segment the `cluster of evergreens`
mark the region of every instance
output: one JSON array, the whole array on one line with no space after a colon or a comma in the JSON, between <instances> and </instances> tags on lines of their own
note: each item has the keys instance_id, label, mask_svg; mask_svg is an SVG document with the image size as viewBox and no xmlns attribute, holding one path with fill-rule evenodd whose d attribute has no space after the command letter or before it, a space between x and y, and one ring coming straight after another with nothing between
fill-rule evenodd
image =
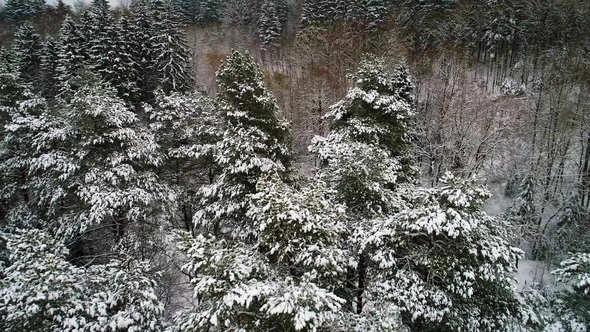
<instances>
[{"instance_id":1,"label":"cluster of evergreens","mask_svg":"<svg viewBox=\"0 0 590 332\"><path fill-rule=\"evenodd\" d=\"M137 1L113 11L105 0L96 0L74 12L60 1L55 8L39 1L9 0L0 12L0 27L10 27L0 37L0 324L2 331L586 331L590 323L589 190L590 142L587 31L590 6L583 1L508 1L274 0ZM517 263L519 259L547 260L560 287L556 289L534 284L517 290ZM494 217L484 211L491 195L477 175L511 201ZM230 51L216 44L229 36L242 36L234 45L251 51ZM207 66L215 67L215 88L207 87L207 79L199 76ZM192 48L187 45L201 33L212 40Z\"/></svg>"}]
</instances>

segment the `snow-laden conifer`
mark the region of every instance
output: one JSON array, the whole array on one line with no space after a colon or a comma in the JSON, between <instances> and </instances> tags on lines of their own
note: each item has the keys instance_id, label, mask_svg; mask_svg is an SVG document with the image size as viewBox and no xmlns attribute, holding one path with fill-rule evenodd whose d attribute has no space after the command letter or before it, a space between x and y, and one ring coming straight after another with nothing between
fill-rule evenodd
<instances>
[{"instance_id":1,"label":"snow-laden conifer","mask_svg":"<svg viewBox=\"0 0 590 332\"><path fill-rule=\"evenodd\" d=\"M250 195L251 204L246 213L251 220L253 229L251 238L244 241L232 241L228 239L199 235L194 239L187 237L183 240L183 248L188 255L189 262L182 268L193 277L194 294L200 299L197 309L181 316L179 329L189 331L207 329L214 331L223 331L227 329L266 330L275 328L294 331L317 331L332 325L339 319L342 306L346 301L337 294L345 287L343 283L348 257L345 250L341 249L340 240L346 232L343 216L344 208L326 198L327 189L321 182L298 190L286 184L275 174L261 179L257 184L257 193Z\"/></svg>"},{"instance_id":2,"label":"snow-laden conifer","mask_svg":"<svg viewBox=\"0 0 590 332\"><path fill-rule=\"evenodd\" d=\"M258 27L258 36L260 40L262 50L270 50L277 46L281 34L282 24L280 20L278 11L274 2L269 0L267 0L262 4Z\"/></svg>"},{"instance_id":3,"label":"snow-laden conifer","mask_svg":"<svg viewBox=\"0 0 590 332\"><path fill-rule=\"evenodd\" d=\"M41 95L47 98L53 98L59 93L58 74L57 68L58 66L58 44L51 38L47 38L43 46L41 58L41 76L40 89Z\"/></svg>"},{"instance_id":4,"label":"snow-laden conifer","mask_svg":"<svg viewBox=\"0 0 590 332\"><path fill-rule=\"evenodd\" d=\"M222 91L220 95L220 111L227 125L221 140L214 146L213 159L221 170L221 174L209 185L202 188L199 192L202 207L196 214L194 220L197 227L211 228L216 235L229 230L246 238L253 229L245 216L249 200L246 195L256 192L256 184L262 174L275 172L285 177L289 167L290 152L288 126L282 117L274 99L264 86L262 72L249 54L244 54L234 51L217 74Z\"/></svg>"},{"instance_id":5,"label":"snow-laden conifer","mask_svg":"<svg viewBox=\"0 0 590 332\"><path fill-rule=\"evenodd\" d=\"M24 23L15 34L15 49L18 60L20 76L24 81L34 85L36 89L39 85L39 78L41 70L41 63L43 46L42 44L41 37L30 23Z\"/></svg>"},{"instance_id":6,"label":"snow-laden conifer","mask_svg":"<svg viewBox=\"0 0 590 332\"><path fill-rule=\"evenodd\" d=\"M60 31L58 47L58 65L57 69L58 75L58 79L60 83L60 88L63 89L65 84L76 75L79 70L86 64L87 57L86 54L87 50L85 50L86 46L85 39L79 25L75 21L71 16L67 16L63 23Z\"/></svg>"},{"instance_id":7,"label":"snow-laden conifer","mask_svg":"<svg viewBox=\"0 0 590 332\"><path fill-rule=\"evenodd\" d=\"M49 128L36 136L32 144L38 153L29 163L30 172L34 177L34 185L39 205L46 207L49 220L62 237L73 236L99 224L111 225L117 239L126 234L129 225L155 217L158 211L165 208L172 196L166 185L159 182L153 168L162 164L163 157L159 152L153 133L140 126L138 118L121 99L117 98L116 91L107 84L102 83L96 75L83 73L83 77L71 84L78 86L78 90L67 93L71 98L59 101L55 111L48 114Z\"/></svg>"},{"instance_id":8,"label":"snow-laden conifer","mask_svg":"<svg viewBox=\"0 0 590 332\"><path fill-rule=\"evenodd\" d=\"M162 316L164 309L157 297L155 289L156 282L147 276L148 265L123 256L106 264L93 265L89 267L76 267L66 260L69 251L62 242L43 231L32 229L3 235L9 255L8 265L0 268L0 328L5 332L36 331L130 331L163 331Z\"/></svg>"},{"instance_id":9,"label":"snow-laden conifer","mask_svg":"<svg viewBox=\"0 0 590 332\"><path fill-rule=\"evenodd\" d=\"M153 49L154 70L156 71L158 85L164 92L169 93L172 91L183 92L189 91L194 83L188 65L190 55L184 31L181 28L178 16L174 7L169 4L166 5L158 1L153 3L154 34L151 41Z\"/></svg>"},{"instance_id":10,"label":"snow-laden conifer","mask_svg":"<svg viewBox=\"0 0 590 332\"><path fill-rule=\"evenodd\" d=\"M167 96L162 90L156 90L153 106L147 104L145 109L150 118L150 128L155 134L156 139L162 151L167 157L160 169L159 175L161 180L173 187L176 193L177 201L176 220L180 221L181 227L189 231L193 229L192 219L195 212L194 199L199 186L203 184L208 184L212 182L217 171L213 161L212 151L220 137L223 127L221 119L212 100L199 93L182 93L174 92Z\"/></svg>"},{"instance_id":11,"label":"snow-laden conifer","mask_svg":"<svg viewBox=\"0 0 590 332\"><path fill-rule=\"evenodd\" d=\"M361 249L368 254L371 277L367 297L376 301L367 305L379 313L379 302L391 302L399 313L404 324L414 331L436 331L442 329L450 331L494 331L506 329L520 314L521 306L515 288L516 259L521 255L521 251L510 246L507 223L488 216L483 211L483 204L489 196L488 192L470 180L462 180L447 173L441 180L443 187L430 189L407 187L397 191L406 205L399 213L372 220L369 228L361 229L355 236L362 242ZM381 311L379 315L388 315Z\"/></svg>"}]
</instances>

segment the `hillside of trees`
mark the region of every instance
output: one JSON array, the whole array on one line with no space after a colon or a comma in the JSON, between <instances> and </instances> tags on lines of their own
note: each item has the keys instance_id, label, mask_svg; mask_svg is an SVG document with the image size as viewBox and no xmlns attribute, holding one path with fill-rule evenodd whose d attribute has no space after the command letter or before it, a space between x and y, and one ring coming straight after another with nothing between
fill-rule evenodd
<instances>
[{"instance_id":1,"label":"hillside of trees","mask_svg":"<svg viewBox=\"0 0 590 332\"><path fill-rule=\"evenodd\" d=\"M581 0L130 0L111 8L107 0L49 4L41 0L6 0L0 7L0 332L58 332L345 331L547 331L582 332L590 330L590 2ZM524 262L540 266L536 274L520 287L517 278Z\"/></svg>"}]
</instances>

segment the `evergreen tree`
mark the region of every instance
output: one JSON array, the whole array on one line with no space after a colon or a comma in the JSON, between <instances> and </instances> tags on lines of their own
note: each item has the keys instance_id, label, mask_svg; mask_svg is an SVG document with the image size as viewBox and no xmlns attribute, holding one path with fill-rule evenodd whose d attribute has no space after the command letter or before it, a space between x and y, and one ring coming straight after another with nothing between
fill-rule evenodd
<instances>
[{"instance_id":1,"label":"evergreen tree","mask_svg":"<svg viewBox=\"0 0 590 332\"><path fill-rule=\"evenodd\" d=\"M360 230L373 219L395 211L400 208L395 203L393 192L400 184L413 182L416 175L410 156L411 151L408 139L408 127L414 112L413 100L411 96L412 85L403 69L392 73L387 71L382 60L368 55L354 77L356 86L350 90L345 98L333 106L326 117L332 120L331 131L327 138L315 138L309 150L318 155L322 165L318 174L319 178L327 182L336 190L337 200L347 205L352 230ZM351 288L356 291L355 299L349 298L350 306L356 301L356 313L361 315L364 305L364 293L369 253L360 251L358 256L356 270L350 272L357 285Z\"/></svg>"},{"instance_id":2,"label":"evergreen tree","mask_svg":"<svg viewBox=\"0 0 590 332\"><path fill-rule=\"evenodd\" d=\"M83 33L72 17L68 16L64 21L60 33L58 59L58 65L57 69L60 85L65 85L72 78L85 66L87 58L86 53L84 49L86 45Z\"/></svg>"},{"instance_id":3,"label":"evergreen tree","mask_svg":"<svg viewBox=\"0 0 590 332\"><path fill-rule=\"evenodd\" d=\"M193 231L193 224L192 220L195 210L194 197L199 185L206 183L211 183L216 172L212 156L212 149L220 138L223 127L221 119L215 107L215 103L207 97L196 93L184 94L172 92L169 96L157 89L153 106L146 105L146 111L150 117L150 128L154 131L157 142L167 158L160 168L159 177L175 190L177 201L174 223L179 220L181 227L189 231Z\"/></svg>"},{"instance_id":4,"label":"evergreen tree","mask_svg":"<svg viewBox=\"0 0 590 332\"><path fill-rule=\"evenodd\" d=\"M263 75L258 66L249 54L244 54L234 51L217 74L222 91L219 96L221 105L220 110L228 126L221 140L216 146L213 153L214 159L222 171L221 175L210 185L200 190L202 208L195 216L195 225L212 229L213 234L217 235L228 227L234 232L237 226L245 222L244 216L248 205L247 195L255 192L256 183L263 173L275 171L283 177L287 176L290 165L290 151L287 125L280 117L279 109L274 99L266 89L263 82ZM240 236L246 238L251 230L243 229Z\"/></svg>"},{"instance_id":5,"label":"evergreen tree","mask_svg":"<svg viewBox=\"0 0 590 332\"><path fill-rule=\"evenodd\" d=\"M435 189L423 189L410 186L396 192L401 196L398 200L405 203L399 213L371 221L369 227L357 234L356 238L364 238L361 246L370 259L369 272L372 276L367 290L370 294L367 298L375 298L389 303L399 311L403 324L413 331L496 331L505 329L521 316L522 305L515 289L516 260L523 252L509 245L508 223L487 216L483 209L484 201L491 196L488 192L475 184L473 180L461 180L447 173L441 180L443 187ZM372 305L372 310L385 317L391 314Z\"/></svg>"},{"instance_id":6,"label":"evergreen tree","mask_svg":"<svg viewBox=\"0 0 590 332\"><path fill-rule=\"evenodd\" d=\"M77 267L67 261L68 250L64 244L43 231L32 229L18 231L13 234L2 234L10 254L7 268L0 265L0 297L0 329L7 332L28 331L114 331L118 330L133 331L163 331L162 319L164 307L158 300L155 289L156 283L146 275L149 267L146 263L138 262L124 256L107 264L87 267Z\"/></svg>"},{"instance_id":7,"label":"evergreen tree","mask_svg":"<svg viewBox=\"0 0 590 332\"><path fill-rule=\"evenodd\" d=\"M16 75L8 73L1 73L0 112L2 123L0 150L0 199L3 219L8 227L36 226L38 222L35 213L38 207L34 203L35 197L30 186L30 177L28 171L28 163L31 157L36 153L33 143L34 137L47 127L43 117L48 107L44 100L33 94L27 86L19 82Z\"/></svg>"},{"instance_id":8,"label":"evergreen tree","mask_svg":"<svg viewBox=\"0 0 590 332\"><path fill-rule=\"evenodd\" d=\"M224 2L219 0L197 0L196 2L195 21L202 25L207 25L219 23L221 22L223 12Z\"/></svg>"},{"instance_id":9,"label":"evergreen tree","mask_svg":"<svg viewBox=\"0 0 590 332\"><path fill-rule=\"evenodd\" d=\"M45 0L7 0L4 7L3 12L3 16L10 20L18 21L27 19L37 14L42 12L46 7Z\"/></svg>"},{"instance_id":10,"label":"evergreen tree","mask_svg":"<svg viewBox=\"0 0 590 332\"><path fill-rule=\"evenodd\" d=\"M261 48L263 51L272 49L278 46L278 42L281 34L282 26L275 3L273 1L267 0L262 4L258 28L258 36L261 41Z\"/></svg>"},{"instance_id":11,"label":"evergreen tree","mask_svg":"<svg viewBox=\"0 0 590 332\"><path fill-rule=\"evenodd\" d=\"M214 147L213 155L222 172L212 185L203 187L200 192L203 208L194 216L195 224L202 233L192 238L188 236L182 237L183 248L189 256L189 263L185 265L185 271L194 276L193 285L201 304L194 310L180 317L178 329L184 331L241 329L245 330L278 328L282 330L316 330L335 321L343 300L333 293L335 277L344 273L345 255L339 247L339 240L344 230L341 213L343 208L325 198L325 188L320 185L296 191L284 183L289 166L286 123L280 120L277 105L264 87L262 73L249 54L233 53L217 74L222 90L220 96L221 110L227 126L222 138Z\"/></svg>"},{"instance_id":12,"label":"evergreen tree","mask_svg":"<svg viewBox=\"0 0 590 332\"><path fill-rule=\"evenodd\" d=\"M34 27L29 23L24 23L15 34L15 50L18 58L20 75L22 79L30 84L34 84L36 90L39 86L38 82L41 70L40 71L41 64L42 50L43 48L40 35L36 33Z\"/></svg>"},{"instance_id":13,"label":"evergreen tree","mask_svg":"<svg viewBox=\"0 0 590 332\"><path fill-rule=\"evenodd\" d=\"M71 98L59 100L54 111L47 115L48 128L35 137L32 146L37 152L28 162L32 186L39 206L44 208L45 228L59 231L61 237L68 239L91 230L96 226L109 227L112 231L107 239L121 240L133 229L142 226L145 222L167 211L173 196L166 185L159 182L153 169L161 164L163 157L159 152L152 133L138 126L138 118L116 95L116 90L101 82L98 76L86 72L68 86L76 86L78 90L64 93Z\"/></svg>"},{"instance_id":14,"label":"evergreen tree","mask_svg":"<svg viewBox=\"0 0 590 332\"><path fill-rule=\"evenodd\" d=\"M573 291L562 291L560 295L561 301L559 310L563 312L560 316L564 326L568 327L574 331L590 325L590 254L580 252L578 253L569 253L566 258L560 263L560 267L551 273L556 276L557 281L566 285Z\"/></svg>"},{"instance_id":15,"label":"evergreen tree","mask_svg":"<svg viewBox=\"0 0 590 332\"><path fill-rule=\"evenodd\" d=\"M133 72L137 74L137 80L136 85L139 91L139 98L141 102L148 102L153 99L153 95L158 83L156 75L155 64L156 50L154 44L154 40L152 37L156 35L155 20L152 13L152 9L147 1L141 0L139 1L134 1L131 6L131 14L129 20L129 28L123 36L122 39L129 48L132 62L134 66Z\"/></svg>"},{"instance_id":16,"label":"evergreen tree","mask_svg":"<svg viewBox=\"0 0 590 332\"><path fill-rule=\"evenodd\" d=\"M325 329L336 324L344 300L335 294L345 270L347 254L340 247L340 240L345 231L343 215L344 208L326 198L327 188L321 183L300 189L295 189L284 183L277 174L272 173L260 179L256 187L257 192L247 198L251 203L245 216L251 220L252 237L247 241L235 241L225 238L198 236L193 239L185 236L182 246L189 256L189 263L185 265L185 272L195 276L193 283L195 294L201 300L196 310L182 315L178 327L179 331L271 330L276 329L284 331L315 331Z\"/></svg>"},{"instance_id":17,"label":"evergreen tree","mask_svg":"<svg viewBox=\"0 0 590 332\"><path fill-rule=\"evenodd\" d=\"M303 2L301 18L303 25L313 25L332 24L337 22L346 18L346 14L352 6L345 0L307 0Z\"/></svg>"},{"instance_id":18,"label":"evergreen tree","mask_svg":"<svg viewBox=\"0 0 590 332\"><path fill-rule=\"evenodd\" d=\"M167 93L173 91L184 92L190 90L193 84L192 76L188 67L189 56L189 52L185 35L181 28L175 11L173 7L164 5L159 2L155 2L153 12L155 21L154 30L156 34L152 39L154 69L157 74L156 78L159 86Z\"/></svg>"},{"instance_id":19,"label":"evergreen tree","mask_svg":"<svg viewBox=\"0 0 590 332\"><path fill-rule=\"evenodd\" d=\"M367 57L354 77L356 85L342 101L333 106L327 117L332 119L331 131L327 138L316 138L310 149L317 154L322 163L317 175L336 191L335 198L346 205L351 235L347 245L353 248L355 267L349 271L348 283L350 295L343 295L348 301L346 309L356 314L347 314L354 319L349 324L366 326L370 330L386 331L406 327L413 331L465 330L494 331L507 325L521 312L512 279L519 251L508 244L507 225L488 217L483 211L483 203L489 194L469 181L463 181L448 175L442 180L446 185L439 189L423 189L415 186L417 172L412 163L409 129L414 111L411 83L405 70L387 71L382 60Z\"/></svg>"},{"instance_id":20,"label":"evergreen tree","mask_svg":"<svg viewBox=\"0 0 590 332\"><path fill-rule=\"evenodd\" d=\"M24 199L26 198L26 189L22 186L24 185L22 169L18 166L9 162L22 147L19 140L26 141L26 137L19 137L22 135L13 135L11 128L7 127L11 122L13 116L15 116L20 104L33 98L26 86L19 81L17 74L7 71L5 66L0 66L0 223L7 222L9 212ZM27 110L27 105L35 107L35 102L23 103L23 109Z\"/></svg>"},{"instance_id":21,"label":"evergreen tree","mask_svg":"<svg viewBox=\"0 0 590 332\"><path fill-rule=\"evenodd\" d=\"M58 46L52 38L47 38L44 44L41 59L41 84L40 82L42 96L49 99L55 97L59 91L58 75L59 77L58 67L59 59L58 50Z\"/></svg>"}]
</instances>

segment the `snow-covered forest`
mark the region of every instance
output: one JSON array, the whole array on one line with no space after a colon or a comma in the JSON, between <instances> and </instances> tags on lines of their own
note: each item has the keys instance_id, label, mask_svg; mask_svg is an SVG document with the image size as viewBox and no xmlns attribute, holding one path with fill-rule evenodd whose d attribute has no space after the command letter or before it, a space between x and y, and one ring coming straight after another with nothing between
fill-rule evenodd
<instances>
[{"instance_id":1,"label":"snow-covered forest","mask_svg":"<svg viewBox=\"0 0 590 332\"><path fill-rule=\"evenodd\" d=\"M105 0L47 3L43 0L5 0L0 7L0 332L68 332L375 331L547 331L590 331L590 1L581 0L121 0L113 7Z\"/></svg>"}]
</instances>

